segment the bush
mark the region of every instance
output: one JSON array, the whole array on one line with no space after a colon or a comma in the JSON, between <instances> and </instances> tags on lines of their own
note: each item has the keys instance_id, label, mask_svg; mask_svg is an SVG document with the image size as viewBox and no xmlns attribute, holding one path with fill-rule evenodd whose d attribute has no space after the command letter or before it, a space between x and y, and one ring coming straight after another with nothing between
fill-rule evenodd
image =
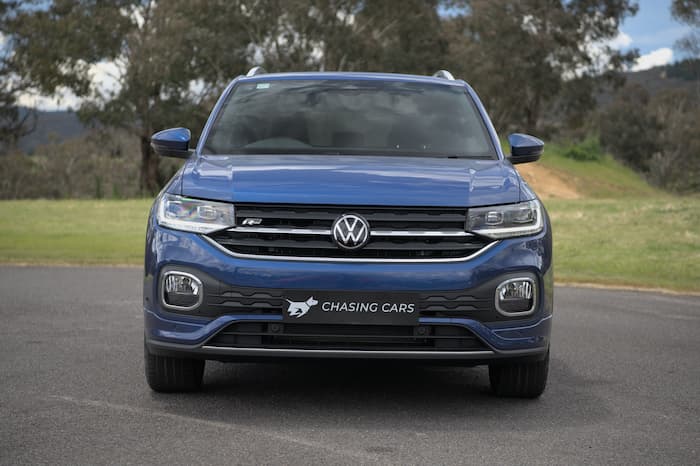
<instances>
[{"instance_id":1,"label":"bush","mask_svg":"<svg viewBox=\"0 0 700 466\"><path fill-rule=\"evenodd\" d=\"M137 139L127 132L113 129L100 129L82 137L59 143L52 143L37 147L33 155L15 154L0 157L0 199L55 198L130 198L142 196L139 185L139 171L141 162L140 149ZM183 161L161 160L160 177L166 180L178 169Z\"/></svg>"},{"instance_id":2,"label":"bush","mask_svg":"<svg viewBox=\"0 0 700 466\"><path fill-rule=\"evenodd\" d=\"M612 153L614 157L643 174L653 185L678 192L700 192L700 116L697 111L700 95L687 89L666 89L652 96L639 85L629 85L622 89L616 99L600 114L600 132L602 145Z\"/></svg>"},{"instance_id":3,"label":"bush","mask_svg":"<svg viewBox=\"0 0 700 466\"><path fill-rule=\"evenodd\" d=\"M568 158L579 161L599 161L603 159L604 153L597 137L588 136L585 140L570 145L563 150L563 155Z\"/></svg>"}]
</instances>

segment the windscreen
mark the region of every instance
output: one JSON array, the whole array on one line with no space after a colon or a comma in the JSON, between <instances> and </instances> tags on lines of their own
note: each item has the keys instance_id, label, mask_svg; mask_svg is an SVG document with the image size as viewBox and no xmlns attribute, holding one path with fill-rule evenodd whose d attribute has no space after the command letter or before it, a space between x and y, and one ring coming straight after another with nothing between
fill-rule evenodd
<instances>
[{"instance_id":1,"label":"windscreen","mask_svg":"<svg viewBox=\"0 0 700 466\"><path fill-rule=\"evenodd\" d=\"M464 88L437 84L390 81L352 80L271 80L240 83L234 88L212 127L203 149L204 154L339 154L424 155L487 158L497 158L481 117Z\"/></svg>"}]
</instances>

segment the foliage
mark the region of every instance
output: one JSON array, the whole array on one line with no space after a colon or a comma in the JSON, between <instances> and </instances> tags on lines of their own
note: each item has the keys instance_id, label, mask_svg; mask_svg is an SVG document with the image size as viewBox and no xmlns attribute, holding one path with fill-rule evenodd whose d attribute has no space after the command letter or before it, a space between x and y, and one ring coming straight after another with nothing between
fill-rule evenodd
<instances>
[{"instance_id":1,"label":"foliage","mask_svg":"<svg viewBox=\"0 0 700 466\"><path fill-rule=\"evenodd\" d=\"M675 78L690 81L700 81L700 58L694 58L690 59L685 59L667 66L665 68L666 73L669 78Z\"/></svg>"},{"instance_id":2,"label":"foliage","mask_svg":"<svg viewBox=\"0 0 700 466\"><path fill-rule=\"evenodd\" d=\"M6 40L0 76L7 70L16 86L5 97L0 87L0 138L5 115L11 139L21 133L13 105L17 89L30 89L48 94L67 88L83 99L78 113L84 121L126 130L140 151L139 195L156 193L166 180L162 164L150 147L150 136L157 130L180 125L194 129L195 141L216 98L231 78L260 63L270 71L325 70L399 72L429 74L443 67L468 80L478 90L498 130L514 130L530 132L549 138L558 135L584 137L591 127L590 113L600 86L621 85L621 71L636 57L636 51L622 53L605 44L619 33L620 22L637 11L633 0L116 0L108 2L92 0L31 0L1 2L0 21ZM675 142L689 136L694 151L694 139L681 130L694 122L681 96L651 97L634 88L626 88L605 114L600 127L600 142L620 160L644 174L660 186L683 190L697 189L691 177L697 153L669 156L683 153ZM675 18L696 26L698 0L675 0L671 6ZM93 83L93 69L114 62L115 87L101 88ZM580 161L601 154L591 140L570 149L567 156ZM16 166L41 172L37 160L17 162ZM689 60L682 73L693 72L696 61ZM100 194L111 195L100 177ZM52 196L43 185L36 189L47 195Z\"/></svg>"},{"instance_id":3,"label":"foliage","mask_svg":"<svg viewBox=\"0 0 700 466\"><path fill-rule=\"evenodd\" d=\"M621 21L636 12L637 6L629 0L471 0L462 2L465 12L452 19L450 40L451 68L467 78L480 92L496 126L503 129L536 132L540 134L550 126L557 126L562 119L574 124L582 124L582 115L595 106L593 94L599 85L618 82L616 73L636 57L636 51L622 53L604 44L618 34Z\"/></svg>"},{"instance_id":4,"label":"foliage","mask_svg":"<svg viewBox=\"0 0 700 466\"><path fill-rule=\"evenodd\" d=\"M700 0L673 0L671 7L672 16L678 21L686 24L691 27L691 31L677 42L676 46L696 58L700 57Z\"/></svg>"},{"instance_id":5,"label":"foliage","mask_svg":"<svg viewBox=\"0 0 700 466\"><path fill-rule=\"evenodd\" d=\"M34 0L28 6L15 8L12 17L6 24L12 50L12 64L25 80L48 95L66 87L83 99L80 114L84 120L96 120L105 125L126 128L138 139L141 153L140 179L142 191L149 194L157 191L164 181L158 174L158 160L149 145L152 132L171 126L201 128L212 103L229 80L254 62L263 62L269 69L280 71L312 69L355 70L368 69L425 73L437 68L447 49L437 11L438 0L369 1L351 0L238 0L234 1L176 0L119 0L112 2L89 0ZM104 91L91 85L91 68L112 60L119 65L116 90Z\"/></svg>"},{"instance_id":6,"label":"foliage","mask_svg":"<svg viewBox=\"0 0 700 466\"><path fill-rule=\"evenodd\" d=\"M251 64L259 62L269 71L298 71L302 70L406 72L424 74L433 72L444 65L443 58L448 50L438 12L439 0L258 0L238 2L245 18L241 26L248 36Z\"/></svg>"},{"instance_id":7,"label":"foliage","mask_svg":"<svg viewBox=\"0 0 700 466\"><path fill-rule=\"evenodd\" d=\"M84 100L79 112L85 120L96 120L105 125L125 128L139 141L141 156L140 183L143 192L152 193L157 191L164 181L159 175L158 160L150 147L150 137L153 132L168 126L185 125L197 128L202 127L210 97L218 93L225 77L233 76L244 66L246 42L236 22L240 15L235 10L236 2L221 2L217 5L202 1L175 0L159 2L151 0L120 0L109 2L89 0L64 0L49 2L38 1L18 9L7 24L10 43L13 49L12 62L22 77L44 93L51 94L65 87ZM91 85L91 67L113 60L117 64L115 89L105 90Z\"/></svg>"},{"instance_id":8,"label":"foliage","mask_svg":"<svg viewBox=\"0 0 700 466\"><path fill-rule=\"evenodd\" d=\"M580 142L571 144L566 147L563 152L564 157L579 161L599 161L605 156L599 142L598 138L590 136Z\"/></svg>"},{"instance_id":9,"label":"foliage","mask_svg":"<svg viewBox=\"0 0 700 466\"><path fill-rule=\"evenodd\" d=\"M649 173L649 179L656 185L672 190L682 192L700 192L700 131L700 115L697 110L700 99L700 95L682 90L669 90L654 96L650 106L647 110L662 123L662 128L658 136L661 142L661 150L652 154Z\"/></svg>"},{"instance_id":10,"label":"foliage","mask_svg":"<svg viewBox=\"0 0 700 466\"><path fill-rule=\"evenodd\" d=\"M616 157L635 169L645 173L649 171L649 162L652 154L658 152L661 148L657 135L661 129L661 124L654 115L646 110L649 106L650 97L647 91L640 85L630 85L621 90L612 104L601 113L600 120L600 131L602 144L616 155Z\"/></svg>"},{"instance_id":11,"label":"foliage","mask_svg":"<svg viewBox=\"0 0 700 466\"><path fill-rule=\"evenodd\" d=\"M6 155L0 165L0 199L45 198L120 198L140 196L138 146L125 130L94 130L86 136L61 143L46 144L37 148L32 156L17 154ZM172 159L160 165L161 178L168 179L181 163Z\"/></svg>"},{"instance_id":12,"label":"foliage","mask_svg":"<svg viewBox=\"0 0 700 466\"><path fill-rule=\"evenodd\" d=\"M28 84L19 78L17 66L12 60L13 48L1 42L4 33L0 32L0 156L14 147L19 139L33 130L36 122L36 112L21 110L17 104L17 99L20 93L27 90ZM15 10L21 3L16 1L2 1L0 5L0 31L6 31L6 24L10 21Z\"/></svg>"},{"instance_id":13,"label":"foliage","mask_svg":"<svg viewBox=\"0 0 700 466\"><path fill-rule=\"evenodd\" d=\"M686 90L666 90L651 97L639 86L627 86L616 99L600 116L600 131L602 144L627 164L643 173L654 184L664 188L682 192L691 191L700 191L700 135L697 130L700 126L700 116L697 112L697 106L700 101L696 93Z\"/></svg>"}]
</instances>

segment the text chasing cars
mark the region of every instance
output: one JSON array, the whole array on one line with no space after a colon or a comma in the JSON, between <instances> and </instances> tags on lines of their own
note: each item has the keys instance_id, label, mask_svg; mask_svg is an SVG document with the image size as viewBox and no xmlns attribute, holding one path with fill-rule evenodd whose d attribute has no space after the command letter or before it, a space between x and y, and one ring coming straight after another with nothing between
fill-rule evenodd
<instances>
[{"instance_id":1,"label":"text chasing cars","mask_svg":"<svg viewBox=\"0 0 700 466\"><path fill-rule=\"evenodd\" d=\"M411 303L368 302L352 302L330 301L326 301L321 304L321 309L325 312L344 312L367 313L405 313L410 314L415 311L415 304Z\"/></svg>"}]
</instances>

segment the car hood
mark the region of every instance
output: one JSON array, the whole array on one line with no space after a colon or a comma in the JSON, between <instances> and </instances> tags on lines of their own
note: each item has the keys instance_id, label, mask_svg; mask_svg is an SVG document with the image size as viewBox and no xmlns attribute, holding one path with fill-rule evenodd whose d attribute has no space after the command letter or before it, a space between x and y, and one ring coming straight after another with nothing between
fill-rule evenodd
<instances>
[{"instance_id":1,"label":"car hood","mask_svg":"<svg viewBox=\"0 0 700 466\"><path fill-rule=\"evenodd\" d=\"M183 195L199 198L244 203L364 205L464 207L518 202L520 188L518 175L510 163L498 160L460 159L421 157L301 155L248 155L218 156L206 155L189 160L182 173L181 190Z\"/></svg>"}]
</instances>

